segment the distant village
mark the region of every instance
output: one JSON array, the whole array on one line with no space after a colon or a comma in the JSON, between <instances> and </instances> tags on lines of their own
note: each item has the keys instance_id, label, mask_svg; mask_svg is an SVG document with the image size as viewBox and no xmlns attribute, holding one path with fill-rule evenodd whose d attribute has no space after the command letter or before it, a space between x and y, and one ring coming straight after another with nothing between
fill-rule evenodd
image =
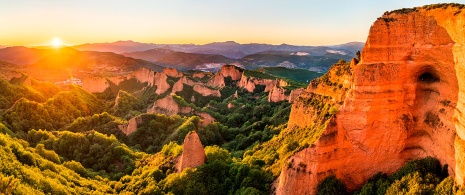
<instances>
[{"instance_id":1,"label":"distant village","mask_svg":"<svg viewBox=\"0 0 465 195\"><path fill-rule=\"evenodd\" d=\"M72 84L82 86L82 82L81 80L77 78L71 77L71 78L65 81L55 82L55 84L60 85L67 85Z\"/></svg>"}]
</instances>

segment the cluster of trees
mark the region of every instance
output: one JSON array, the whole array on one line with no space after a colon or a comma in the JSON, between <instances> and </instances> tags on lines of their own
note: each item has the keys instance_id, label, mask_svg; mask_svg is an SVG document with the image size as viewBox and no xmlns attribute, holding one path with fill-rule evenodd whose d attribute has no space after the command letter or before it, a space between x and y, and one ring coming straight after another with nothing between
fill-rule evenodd
<instances>
[{"instance_id":1,"label":"cluster of trees","mask_svg":"<svg viewBox=\"0 0 465 195\"><path fill-rule=\"evenodd\" d=\"M463 193L463 189L461 190L455 186L453 178L448 176L448 165L441 166L440 162L436 159L431 157L427 157L422 159L410 161L393 174L389 176L380 172L376 174L359 190L353 193L359 195L393 194L449 194L451 195L459 192ZM333 175L324 179L318 186L318 194L348 194L344 185L344 184Z\"/></svg>"},{"instance_id":2,"label":"cluster of trees","mask_svg":"<svg viewBox=\"0 0 465 195\"><path fill-rule=\"evenodd\" d=\"M134 151L124 144L120 143L113 135L109 136L93 131L82 133L75 133L67 131L56 132L52 132L41 130L30 130L27 135L26 139L29 144L34 147L39 155L55 163L68 162L68 166L76 167L80 169L76 162L78 162L83 166L91 169L91 172L95 171L102 176L106 176L111 179L118 179L124 175L131 174L135 167L135 161L142 158L145 154ZM85 173L83 176L93 175L90 173Z\"/></svg>"},{"instance_id":3,"label":"cluster of trees","mask_svg":"<svg viewBox=\"0 0 465 195\"><path fill-rule=\"evenodd\" d=\"M117 193L133 192L139 194L241 194L269 194L270 186L273 179L270 173L263 170L260 166L247 164L239 161L231 156L230 152L217 146L209 146L205 147L205 151L207 159L205 164L193 169L188 168L179 173L172 173L171 170L167 171L162 165L166 163L166 159L170 160L180 153L181 147L173 142L164 147L162 151L155 155L150 164L142 165L137 168L131 176L124 176L115 187Z\"/></svg>"},{"instance_id":4,"label":"cluster of trees","mask_svg":"<svg viewBox=\"0 0 465 195\"><path fill-rule=\"evenodd\" d=\"M45 102L41 103L23 98L16 101L7 111L3 113L3 118L9 128L15 132L26 132L31 129L41 129L56 130L62 128L68 124L69 124L79 117L86 116L101 112L104 107L101 101L96 98L96 97L77 86L70 86L70 91L61 91Z\"/></svg>"},{"instance_id":5,"label":"cluster of trees","mask_svg":"<svg viewBox=\"0 0 465 195\"><path fill-rule=\"evenodd\" d=\"M30 147L28 142L22 139L14 138L7 134L0 133L0 165L0 193L5 194L93 194L114 193L114 191L105 179L99 176L90 177L82 176L78 169L80 168L82 172L87 172L80 163L74 161L66 162L60 165L60 160L54 151L45 149L43 144L39 144L35 147Z\"/></svg>"},{"instance_id":6,"label":"cluster of trees","mask_svg":"<svg viewBox=\"0 0 465 195\"><path fill-rule=\"evenodd\" d=\"M123 118L127 120L135 116L136 116L142 112L144 112L145 106L142 101L137 98L131 94L125 91L121 90L120 90L116 99L115 100L115 104L113 108L113 115Z\"/></svg>"}]
</instances>

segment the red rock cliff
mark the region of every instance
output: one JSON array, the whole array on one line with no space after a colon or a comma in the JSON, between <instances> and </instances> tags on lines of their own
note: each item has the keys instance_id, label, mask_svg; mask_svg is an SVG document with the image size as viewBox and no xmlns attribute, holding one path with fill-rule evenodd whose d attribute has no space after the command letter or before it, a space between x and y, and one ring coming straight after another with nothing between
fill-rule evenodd
<instances>
[{"instance_id":1,"label":"red rock cliff","mask_svg":"<svg viewBox=\"0 0 465 195\"><path fill-rule=\"evenodd\" d=\"M448 164L450 176L455 176L458 183L462 184L465 171L465 119L462 113L465 111L465 32L465 11L453 6L443 6L439 8L419 8L407 13L396 11L385 14L374 23L362 53L361 62L353 68L353 81L347 94L343 104L316 143L310 147L299 152L289 159L289 163L306 165L303 171L284 167L278 180L276 194L314 194L318 182L333 173L344 182L351 191L358 188L377 172L393 173L408 160L430 156L437 158L443 164ZM300 125L293 105L289 125L303 126L313 119L301 111L300 116L304 116L305 121ZM310 86L301 96L319 92Z\"/></svg>"}]
</instances>

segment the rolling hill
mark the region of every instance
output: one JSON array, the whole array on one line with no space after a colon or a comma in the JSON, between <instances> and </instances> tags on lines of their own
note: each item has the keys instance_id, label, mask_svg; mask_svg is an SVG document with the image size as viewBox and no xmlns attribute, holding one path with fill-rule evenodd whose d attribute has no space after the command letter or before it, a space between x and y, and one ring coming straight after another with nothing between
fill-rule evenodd
<instances>
[{"instance_id":1,"label":"rolling hill","mask_svg":"<svg viewBox=\"0 0 465 195\"><path fill-rule=\"evenodd\" d=\"M72 76L77 76L85 74L89 74L95 76L107 76L124 74L142 67L148 68L158 72L163 70L164 67L155 64L144 60L136 59L109 52L81 51L67 47L60 48L42 49L22 47L8 47L10 48L0 49L0 60L12 64L18 64L17 69L21 68L25 73L40 80L55 81L60 81L68 78Z\"/></svg>"},{"instance_id":2,"label":"rolling hill","mask_svg":"<svg viewBox=\"0 0 465 195\"><path fill-rule=\"evenodd\" d=\"M138 52L126 53L121 54L129 57L146 60L161 65L170 67L174 67L181 70L194 69L203 65L206 64L216 63L221 64L228 64L234 62L234 60L228 58L221 55L215 54L203 54L191 53L179 52L167 49L160 48L154 49Z\"/></svg>"}]
</instances>

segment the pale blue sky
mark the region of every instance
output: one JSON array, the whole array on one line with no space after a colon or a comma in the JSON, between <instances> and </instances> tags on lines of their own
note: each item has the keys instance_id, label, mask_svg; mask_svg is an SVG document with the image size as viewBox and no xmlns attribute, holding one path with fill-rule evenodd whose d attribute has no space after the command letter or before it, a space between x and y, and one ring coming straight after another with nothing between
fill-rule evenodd
<instances>
[{"instance_id":1,"label":"pale blue sky","mask_svg":"<svg viewBox=\"0 0 465 195\"><path fill-rule=\"evenodd\" d=\"M132 40L141 42L160 43L191 43L202 44L210 42L235 41L241 43L249 43L253 42L277 44L285 43L299 45L325 45L336 44L353 41L365 41L371 24L386 11L403 8L443 2L431 0L321 0L317 1L309 0L236 0L232 1L208 0L189 1L185 0L164 0L146 1L124 0L87 0L83 1L57 0L24 0L20 1L0 0L0 45L33 45L46 44L55 37L61 38L65 44L77 44L99 42L111 42L119 40ZM461 0L454 3L465 3L465 0Z\"/></svg>"}]
</instances>

